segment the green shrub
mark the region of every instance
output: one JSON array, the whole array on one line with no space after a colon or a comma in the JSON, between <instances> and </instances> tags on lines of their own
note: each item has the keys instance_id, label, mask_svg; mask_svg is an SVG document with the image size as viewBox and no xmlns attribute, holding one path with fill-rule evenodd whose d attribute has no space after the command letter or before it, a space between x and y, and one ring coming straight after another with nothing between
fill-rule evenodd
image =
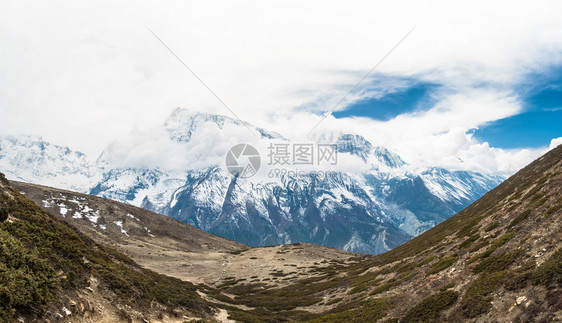
<instances>
[{"instance_id":1,"label":"green shrub","mask_svg":"<svg viewBox=\"0 0 562 323\"><path fill-rule=\"evenodd\" d=\"M499 223L496 221L494 221L494 222L490 224L490 225L485 228L485 232L489 232L493 230L498 227Z\"/></svg>"},{"instance_id":2,"label":"green shrub","mask_svg":"<svg viewBox=\"0 0 562 323\"><path fill-rule=\"evenodd\" d=\"M431 266L429 273L430 274L435 274L449 267L454 264L457 260L458 258L455 256L450 256L441 259Z\"/></svg>"},{"instance_id":3,"label":"green shrub","mask_svg":"<svg viewBox=\"0 0 562 323\"><path fill-rule=\"evenodd\" d=\"M507 269L517 258L521 254L521 250L514 250L505 252L498 255L490 257L484 260L474 267L473 272L478 273L485 271L488 272L494 272Z\"/></svg>"},{"instance_id":4,"label":"green shrub","mask_svg":"<svg viewBox=\"0 0 562 323\"><path fill-rule=\"evenodd\" d=\"M336 298L332 300L330 300L330 301L325 304L327 305L331 305L341 302L342 298Z\"/></svg>"},{"instance_id":5,"label":"green shrub","mask_svg":"<svg viewBox=\"0 0 562 323\"><path fill-rule=\"evenodd\" d=\"M486 239L484 240L483 240L478 243L469 250L470 253L478 251L484 247L489 245L489 241Z\"/></svg>"},{"instance_id":6,"label":"green shrub","mask_svg":"<svg viewBox=\"0 0 562 323\"><path fill-rule=\"evenodd\" d=\"M509 274L504 285L504 286L507 290L514 291L518 291L526 287L533 277L533 271L529 270L530 271L520 271Z\"/></svg>"},{"instance_id":7,"label":"green shrub","mask_svg":"<svg viewBox=\"0 0 562 323\"><path fill-rule=\"evenodd\" d=\"M502 246L513 238L513 234L512 233L508 233L504 235L495 240L492 244L491 248L490 248L492 252L496 250L498 248Z\"/></svg>"},{"instance_id":8,"label":"green shrub","mask_svg":"<svg viewBox=\"0 0 562 323\"><path fill-rule=\"evenodd\" d=\"M539 180L533 189L532 189L523 196L522 200L526 200L533 197L542 189L543 185L546 180L544 178L540 180Z\"/></svg>"},{"instance_id":9,"label":"green shrub","mask_svg":"<svg viewBox=\"0 0 562 323\"><path fill-rule=\"evenodd\" d=\"M251 310L241 310L235 307L224 305L218 305L218 307L226 309L229 314L228 318L237 322L253 323L272 322L284 322L290 320L305 321L313 317L315 315L305 311L289 311L271 312L263 308L258 308Z\"/></svg>"},{"instance_id":10,"label":"green shrub","mask_svg":"<svg viewBox=\"0 0 562 323\"><path fill-rule=\"evenodd\" d=\"M553 205L548 208L545 212L544 216L546 217L550 217L549 216L557 211L562 208L562 203L558 203L558 204Z\"/></svg>"},{"instance_id":11,"label":"green shrub","mask_svg":"<svg viewBox=\"0 0 562 323\"><path fill-rule=\"evenodd\" d=\"M508 226L508 229L510 229L516 226L523 221L531 214L532 210L533 209L526 209L526 210L522 212L516 217L512 220Z\"/></svg>"},{"instance_id":12,"label":"green shrub","mask_svg":"<svg viewBox=\"0 0 562 323\"><path fill-rule=\"evenodd\" d=\"M349 286L349 280L340 278L328 280L328 275L324 275L303 279L286 287L278 288L268 288L264 289L261 284L256 284L238 285L234 287L227 288L225 292L232 293L237 296L232 299L222 300L232 304L242 304L250 307L261 308L271 312L290 311L297 307L303 307L312 305L320 302L324 299L319 295L329 289ZM216 290L215 294L220 295L220 291ZM247 285L252 288L246 288Z\"/></svg>"},{"instance_id":13,"label":"green shrub","mask_svg":"<svg viewBox=\"0 0 562 323\"><path fill-rule=\"evenodd\" d=\"M406 263L408 262L405 263L400 263L393 268L392 271L398 273L407 273L411 271L418 266L417 265L415 262Z\"/></svg>"},{"instance_id":14,"label":"green shrub","mask_svg":"<svg viewBox=\"0 0 562 323\"><path fill-rule=\"evenodd\" d=\"M471 235L464 241L459 245L459 248L462 249L468 246L474 242L475 241L479 239L481 237L477 234L472 234L474 235Z\"/></svg>"},{"instance_id":15,"label":"green shrub","mask_svg":"<svg viewBox=\"0 0 562 323\"><path fill-rule=\"evenodd\" d=\"M58 291L56 275L54 271L47 262L40 258L37 252L26 248L16 239L7 232L0 230L0 321L11 321L17 310L24 313L35 314L40 316L44 313L47 304L55 299Z\"/></svg>"},{"instance_id":16,"label":"green shrub","mask_svg":"<svg viewBox=\"0 0 562 323\"><path fill-rule=\"evenodd\" d=\"M379 272L370 272L363 275L354 277L352 279L351 287L355 287L364 286L370 287L372 284L376 283L380 274Z\"/></svg>"},{"instance_id":17,"label":"green shrub","mask_svg":"<svg viewBox=\"0 0 562 323\"><path fill-rule=\"evenodd\" d=\"M453 288L455 286L455 282L450 282L452 283L449 283L445 285L442 287L441 287L440 291L444 291L448 289Z\"/></svg>"},{"instance_id":18,"label":"green shrub","mask_svg":"<svg viewBox=\"0 0 562 323\"><path fill-rule=\"evenodd\" d=\"M554 254L537 268L534 272L532 276L532 282L536 285L540 284L546 286L552 284L556 286L562 286L562 248L557 250Z\"/></svg>"},{"instance_id":19,"label":"green shrub","mask_svg":"<svg viewBox=\"0 0 562 323\"><path fill-rule=\"evenodd\" d=\"M431 296L427 298L407 311L401 322L407 323L412 322L430 322L435 321L438 319L440 312L452 306L457 300L459 296L459 292L447 290Z\"/></svg>"},{"instance_id":20,"label":"green shrub","mask_svg":"<svg viewBox=\"0 0 562 323\"><path fill-rule=\"evenodd\" d=\"M476 255L469 259L467 263L470 264L480 259L489 257L491 254L495 252L498 248L502 246L514 237L512 233L508 233L496 239L486 251L480 254Z\"/></svg>"},{"instance_id":21,"label":"green shrub","mask_svg":"<svg viewBox=\"0 0 562 323\"><path fill-rule=\"evenodd\" d=\"M476 226L480 221L483 217L479 216L469 221L469 223L465 225L458 231L457 236L459 238L466 237L464 236L469 236L476 232L479 229Z\"/></svg>"},{"instance_id":22,"label":"green shrub","mask_svg":"<svg viewBox=\"0 0 562 323\"><path fill-rule=\"evenodd\" d=\"M423 265L427 264L436 258L436 257L437 256L433 255L431 256L430 256L421 261L418 265L418 267L425 266Z\"/></svg>"},{"instance_id":23,"label":"green shrub","mask_svg":"<svg viewBox=\"0 0 562 323\"><path fill-rule=\"evenodd\" d=\"M469 286L462 299L459 305L459 311L461 315L467 318L474 318L488 311L491 307L491 301L492 299L489 295L505 282L507 274L506 270L489 274L483 274Z\"/></svg>"},{"instance_id":24,"label":"green shrub","mask_svg":"<svg viewBox=\"0 0 562 323\"><path fill-rule=\"evenodd\" d=\"M4 222L8 217L9 214L7 208L4 206L0 204L0 222Z\"/></svg>"},{"instance_id":25,"label":"green shrub","mask_svg":"<svg viewBox=\"0 0 562 323\"><path fill-rule=\"evenodd\" d=\"M390 298L382 298L365 301L354 308L341 312L330 314L313 319L307 322L313 323L342 322L374 322L386 316L388 310L394 306L395 296Z\"/></svg>"},{"instance_id":26,"label":"green shrub","mask_svg":"<svg viewBox=\"0 0 562 323\"><path fill-rule=\"evenodd\" d=\"M374 295L382 293L387 291L398 284L400 282L393 278L394 279L391 279L386 283L374 289L370 294L370 295Z\"/></svg>"}]
</instances>

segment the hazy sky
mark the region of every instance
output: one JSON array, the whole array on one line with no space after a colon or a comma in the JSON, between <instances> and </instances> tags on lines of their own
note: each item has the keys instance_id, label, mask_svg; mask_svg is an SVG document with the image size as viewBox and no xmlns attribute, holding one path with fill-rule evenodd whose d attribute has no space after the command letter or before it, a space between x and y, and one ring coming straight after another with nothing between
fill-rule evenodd
<instances>
[{"instance_id":1,"label":"hazy sky","mask_svg":"<svg viewBox=\"0 0 562 323\"><path fill-rule=\"evenodd\" d=\"M555 138L562 137L562 88L562 1L338 1L48 1L19 1L2 1L0 6L0 134L37 134L54 143L68 146L95 156L115 140L157 128L176 107L227 115L231 115L148 31L147 26L156 33L244 120L295 139L302 139L314 124L414 26L414 31L338 109L322 123L318 130L332 129L358 132L375 144L391 148L412 163L494 171L514 171L542 152Z\"/></svg>"}]
</instances>

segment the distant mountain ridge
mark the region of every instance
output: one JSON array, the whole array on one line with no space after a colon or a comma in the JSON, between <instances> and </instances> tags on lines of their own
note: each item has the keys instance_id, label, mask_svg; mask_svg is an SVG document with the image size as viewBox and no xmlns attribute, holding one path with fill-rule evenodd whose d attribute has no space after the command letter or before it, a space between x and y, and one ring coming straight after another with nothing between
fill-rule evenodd
<instances>
[{"instance_id":1,"label":"distant mountain ridge","mask_svg":"<svg viewBox=\"0 0 562 323\"><path fill-rule=\"evenodd\" d=\"M354 134L320 134L313 139L319 143L337 143L338 154L347 158L358 158L366 170L361 174L337 171L322 178L307 175L295 177L282 176L276 180L261 179L249 181L235 178L226 171L223 164L212 164L196 169L185 169L181 175L164 169L115 167L108 166L106 151L94 163L83 154L51 144L35 137L0 137L0 168L12 179L70 189L124 202L175 218L211 233L252 246L306 242L314 243L350 251L374 254L384 252L397 246L455 214L501 182L506 176L434 168L412 171L401 157L385 148L375 146L361 136ZM181 145L190 145L194 136L204 136L208 131L229 138L232 133L247 133L246 125L232 118L180 109L176 109L164 124L168 139ZM247 124L263 140L287 141L284 136Z\"/></svg>"},{"instance_id":2,"label":"distant mountain ridge","mask_svg":"<svg viewBox=\"0 0 562 323\"><path fill-rule=\"evenodd\" d=\"M45 141L40 136L0 136L0 167L8 178L16 180L21 180L31 182L48 182L52 185L66 188L74 190L81 191L91 186L101 179L101 173L99 168L84 154L66 147L58 146Z\"/></svg>"}]
</instances>

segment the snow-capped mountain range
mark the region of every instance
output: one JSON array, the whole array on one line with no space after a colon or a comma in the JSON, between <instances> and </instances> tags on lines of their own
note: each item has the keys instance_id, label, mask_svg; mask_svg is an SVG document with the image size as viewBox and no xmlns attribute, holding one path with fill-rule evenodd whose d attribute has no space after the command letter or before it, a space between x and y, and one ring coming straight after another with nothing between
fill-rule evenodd
<instances>
[{"instance_id":1,"label":"snow-capped mountain range","mask_svg":"<svg viewBox=\"0 0 562 323\"><path fill-rule=\"evenodd\" d=\"M172 217L211 233L252 246L305 242L311 242L350 251L376 254L395 247L453 215L506 179L504 174L489 175L466 171L451 171L441 168L413 169L398 155L383 147L377 147L359 135L339 133L319 134L313 140L317 143L336 143L339 158L362 166L357 173L338 169L320 177L309 172L296 176L283 175L273 179L265 176L248 179L237 178L227 171L224 163L214 162L202 167L170 170L158 167L138 167L111 166L111 152L107 151L95 160L81 153L43 141L40 137L0 137L0 170L10 179L52 186L100 196L135 205ZM163 126L168 140L178 145L188 154L194 151L194 141L208 140L208 147L234 144L232 133L254 131L262 142L274 141L287 141L282 135L246 124L229 117L176 109ZM215 134L225 134L212 139L205 135L209 131Z\"/></svg>"}]
</instances>

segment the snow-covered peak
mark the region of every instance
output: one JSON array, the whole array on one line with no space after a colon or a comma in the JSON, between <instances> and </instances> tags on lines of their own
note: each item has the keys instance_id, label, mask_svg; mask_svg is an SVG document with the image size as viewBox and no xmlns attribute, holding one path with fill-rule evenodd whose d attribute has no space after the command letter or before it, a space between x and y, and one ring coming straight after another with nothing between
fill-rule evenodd
<instances>
[{"instance_id":1,"label":"snow-covered peak","mask_svg":"<svg viewBox=\"0 0 562 323\"><path fill-rule=\"evenodd\" d=\"M165 122L164 126L170 135L171 139L180 142L189 142L196 131L207 130L211 129L218 131L225 130L226 128L233 129L242 132L247 132L246 126L265 139L284 139L280 134L256 127L248 123L245 124L238 120L227 116L194 111L182 108L176 108Z\"/></svg>"},{"instance_id":2,"label":"snow-covered peak","mask_svg":"<svg viewBox=\"0 0 562 323\"><path fill-rule=\"evenodd\" d=\"M101 170L84 154L66 147L54 145L45 141L39 136L0 136L0 171L4 172L9 179L17 180L81 191L86 190L101 178Z\"/></svg>"},{"instance_id":3,"label":"snow-covered peak","mask_svg":"<svg viewBox=\"0 0 562 323\"><path fill-rule=\"evenodd\" d=\"M450 171L440 168L429 168L418 175L423 181L425 186L437 197L444 201L451 201L474 200L482 195L505 179L503 175L488 175L467 171Z\"/></svg>"},{"instance_id":4,"label":"snow-covered peak","mask_svg":"<svg viewBox=\"0 0 562 323\"><path fill-rule=\"evenodd\" d=\"M357 156L361 158L366 161L371 153L373 147L371 143L363 137L359 135L351 134L341 134L336 141L338 152L343 153L349 153Z\"/></svg>"},{"instance_id":5,"label":"snow-covered peak","mask_svg":"<svg viewBox=\"0 0 562 323\"><path fill-rule=\"evenodd\" d=\"M382 163L389 167L394 168L398 168L403 166L407 164L404 161L400 156L384 147L375 147L373 150L373 155Z\"/></svg>"},{"instance_id":6,"label":"snow-covered peak","mask_svg":"<svg viewBox=\"0 0 562 323\"><path fill-rule=\"evenodd\" d=\"M140 206L144 204L152 207L161 207L170 200L172 193L184 183L186 179L180 178L175 178L166 173L156 169L145 169L125 168L127 169L116 168L104 173L103 177L99 183L89 191L90 194L99 196L128 203L133 205Z\"/></svg>"},{"instance_id":7,"label":"snow-covered peak","mask_svg":"<svg viewBox=\"0 0 562 323\"><path fill-rule=\"evenodd\" d=\"M398 168L406 164L399 155L383 147L375 146L361 135L338 132L323 132L314 136L313 140L319 143L328 143L337 144L338 153L348 154L359 157L366 163L372 164L372 168L378 169L381 165L386 168Z\"/></svg>"}]
</instances>

